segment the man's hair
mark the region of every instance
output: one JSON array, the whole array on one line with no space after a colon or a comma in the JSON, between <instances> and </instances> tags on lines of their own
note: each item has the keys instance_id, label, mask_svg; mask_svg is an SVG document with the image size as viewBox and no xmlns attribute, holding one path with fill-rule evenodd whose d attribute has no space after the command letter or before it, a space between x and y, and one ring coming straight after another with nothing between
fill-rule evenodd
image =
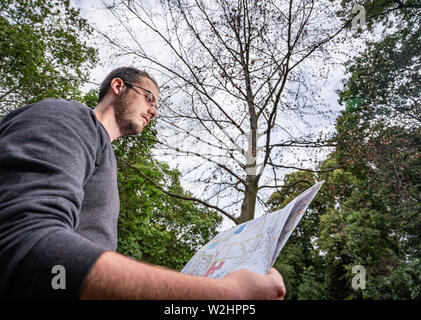
<instances>
[{"instance_id":1,"label":"man's hair","mask_svg":"<svg viewBox=\"0 0 421 320\"><path fill-rule=\"evenodd\" d=\"M146 72L142 70L137 69L133 67L121 67L111 71L103 81L100 88L99 93L98 102L101 102L107 93L109 88L110 88L111 82L114 78L119 78L126 82L134 83L141 80L142 78L146 78L150 80L154 83L159 91L159 86L155 79Z\"/></svg>"}]
</instances>

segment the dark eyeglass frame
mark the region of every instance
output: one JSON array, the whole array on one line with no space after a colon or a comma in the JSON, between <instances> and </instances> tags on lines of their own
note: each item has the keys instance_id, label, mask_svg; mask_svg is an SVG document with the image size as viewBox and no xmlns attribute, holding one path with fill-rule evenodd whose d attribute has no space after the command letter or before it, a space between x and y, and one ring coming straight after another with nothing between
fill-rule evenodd
<instances>
[{"instance_id":1,"label":"dark eyeglass frame","mask_svg":"<svg viewBox=\"0 0 421 320\"><path fill-rule=\"evenodd\" d=\"M147 103L153 107L157 110L158 108L155 97L151 91L139 86L129 82L125 81L123 81L123 83L129 86L138 88L143 90L150 94L152 96L153 100L151 100L149 96L139 92L133 88L134 91L139 94L144 96L146 99ZM150 100L152 101L148 101L148 99Z\"/></svg>"}]
</instances>

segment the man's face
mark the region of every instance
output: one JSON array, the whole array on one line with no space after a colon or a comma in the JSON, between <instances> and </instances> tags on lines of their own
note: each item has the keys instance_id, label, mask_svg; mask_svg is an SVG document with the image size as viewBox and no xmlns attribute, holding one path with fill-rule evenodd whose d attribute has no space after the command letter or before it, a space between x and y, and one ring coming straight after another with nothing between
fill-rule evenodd
<instances>
[{"instance_id":1,"label":"man's face","mask_svg":"<svg viewBox=\"0 0 421 320\"><path fill-rule=\"evenodd\" d=\"M122 136L132 135L141 133L143 129L149 122L153 118L157 117L157 111L155 107L151 106L147 101L154 98L145 90L151 91L153 95L158 101L158 90L152 81L146 78L142 78L142 79L132 84L144 88L146 90L133 86L127 84L125 90L118 96L116 98L114 105L114 113L116 121ZM159 102L155 101L155 105Z\"/></svg>"}]
</instances>

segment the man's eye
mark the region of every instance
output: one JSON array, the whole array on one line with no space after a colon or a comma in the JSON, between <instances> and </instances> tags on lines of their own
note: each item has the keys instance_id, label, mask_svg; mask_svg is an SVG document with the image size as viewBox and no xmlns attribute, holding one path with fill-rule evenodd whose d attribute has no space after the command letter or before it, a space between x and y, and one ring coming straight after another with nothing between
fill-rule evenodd
<instances>
[{"instance_id":1,"label":"man's eye","mask_svg":"<svg viewBox=\"0 0 421 320\"><path fill-rule=\"evenodd\" d=\"M149 103L153 102L152 101L152 99L148 96L146 96L146 101Z\"/></svg>"}]
</instances>

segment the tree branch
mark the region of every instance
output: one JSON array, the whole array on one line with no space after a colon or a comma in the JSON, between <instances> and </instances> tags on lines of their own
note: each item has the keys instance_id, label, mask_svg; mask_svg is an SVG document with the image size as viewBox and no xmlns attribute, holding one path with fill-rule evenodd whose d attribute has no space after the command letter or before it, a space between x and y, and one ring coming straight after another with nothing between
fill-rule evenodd
<instances>
[{"instance_id":1,"label":"tree branch","mask_svg":"<svg viewBox=\"0 0 421 320\"><path fill-rule=\"evenodd\" d=\"M230 219L237 224L238 224L238 219L217 206L212 205L204 201L194 197L179 195L165 190L165 188L154 181L140 170L125 160L124 160L119 157L117 157L118 160L125 165L138 173L144 178L151 183L160 190L166 194L172 197L183 200L189 201L193 201L201 204L209 208L214 209L216 210Z\"/></svg>"}]
</instances>

